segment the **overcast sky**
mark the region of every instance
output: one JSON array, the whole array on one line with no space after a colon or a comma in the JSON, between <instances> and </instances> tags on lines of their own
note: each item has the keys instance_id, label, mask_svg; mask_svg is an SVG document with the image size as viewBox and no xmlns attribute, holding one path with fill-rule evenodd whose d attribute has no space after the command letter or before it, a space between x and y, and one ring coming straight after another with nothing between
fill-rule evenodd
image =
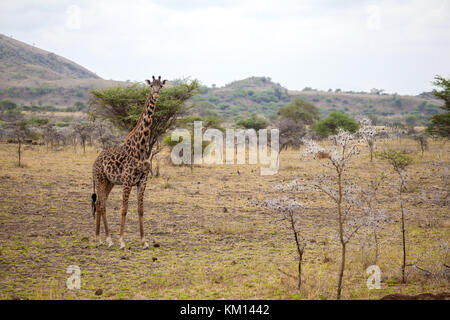
<instances>
[{"instance_id":1,"label":"overcast sky","mask_svg":"<svg viewBox=\"0 0 450 320\"><path fill-rule=\"evenodd\" d=\"M0 32L6 35L68 58L107 79L141 81L153 75L160 75L168 79L187 77L195 78L208 85L215 84L219 86L251 76L266 76L292 90L301 89L307 86L324 90L339 88L344 90L367 91L375 87L402 94L416 94L433 89L431 82L435 74L450 76L450 0L347 1L321 0L302 1L230 0L208 1L204 0L104 1L68 1L62 0L16 1L0 0Z\"/></svg>"}]
</instances>

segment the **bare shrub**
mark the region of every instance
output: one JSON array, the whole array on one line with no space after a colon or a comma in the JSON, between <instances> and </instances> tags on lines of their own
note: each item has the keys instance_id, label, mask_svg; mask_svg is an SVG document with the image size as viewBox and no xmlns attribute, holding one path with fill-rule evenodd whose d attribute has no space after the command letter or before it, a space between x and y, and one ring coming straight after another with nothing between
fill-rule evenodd
<instances>
[{"instance_id":1,"label":"bare shrub","mask_svg":"<svg viewBox=\"0 0 450 320\"><path fill-rule=\"evenodd\" d=\"M281 219L286 222L285 226L289 229L293 236L295 242L298 260L298 284L297 286L300 291L302 280L302 269L303 257L308 241L304 235L301 231L301 224L299 223L301 220L301 212L306 209L298 202L294 200L285 198L276 198L278 199L265 200L260 202L254 201L253 204L259 206L268 208L277 212L281 215Z\"/></svg>"},{"instance_id":2,"label":"bare shrub","mask_svg":"<svg viewBox=\"0 0 450 320\"><path fill-rule=\"evenodd\" d=\"M399 189L399 197L401 213L401 229L402 235L403 253L402 276L402 283L406 282L405 274L406 262L406 242L405 219L405 213L404 206L403 193L406 189L406 180L408 176L406 170L407 166L409 166L412 162L412 158L406 155L404 155L394 150L390 149L379 153L375 155L380 158L386 160L390 163L394 170L397 174L399 178L398 191Z\"/></svg>"},{"instance_id":3,"label":"bare shrub","mask_svg":"<svg viewBox=\"0 0 450 320\"><path fill-rule=\"evenodd\" d=\"M371 120L367 119L368 118L363 118L360 122L360 128L357 133L357 135L359 135L363 141L367 143L369 149L370 155L370 160L372 163L373 159L373 155L375 148L375 140L378 132L377 131L376 127L372 125Z\"/></svg>"}]
</instances>

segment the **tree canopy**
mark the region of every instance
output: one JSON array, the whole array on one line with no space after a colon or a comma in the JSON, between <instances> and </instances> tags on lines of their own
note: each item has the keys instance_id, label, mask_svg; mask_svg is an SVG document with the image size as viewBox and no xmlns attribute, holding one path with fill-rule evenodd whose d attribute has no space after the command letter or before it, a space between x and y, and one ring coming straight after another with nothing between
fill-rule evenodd
<instances>
[{"instance_id":1,"label":"tree canopy","mask_svg":"<svg viewBox=\"0 0 450 320\"><path fill-rule=\"evenodd\" d=\"M260 129L264 129L268 126L268 122L264 119L256 116L257 115L252 115L252 116L246 119L239 120L236 124L241 127L248 129L253 129L257 131Z\"/></svg>"},{"instance_id":2,"label":"tree canopy","mask_svg":"<svg viewBox=\"0 0 450 320\"><path fill-rule=\"evenodd\" d=\"M336 112L332 112L328 117L321 120L314 124L314 129L320 136L324 138L337 133L339 128L354 133L359 129L359 124L354 120L348 116L344 114Z\"/></svg>"},{"instance_id":3,"label":"tree canopy","mask_svg":"<svg viewBox=\"0 0 450 320\"><path fill-rule=\"evenodd\" d=\"M450 78L446 79L440 76L436 76L433 84L443 89L439 90L434 89L432 92L434 96L444 101L445 103L441 108L446 112L444 113L435 115L430 118L430 124L427 128L427 132L439 136L446 137L450 137Z\"/></svg>"},{"instance_id":4,"label":"tree canopy","mask_svg":"<svg viewBox=\"0 0 450 320\"><path fill-rule=\"evenodd\" d=\"M134 84L124 87L115 87L93 90L91 92L93 97L90 102L90 113L92 117L108 120L121 129L128 131L132 130L136 125L143 110L144 105L149 93L150 87L139 84ZM188 108L187 101L197 92L199 85L198 81L180 80L174 81L171 86L163 87L152 122L149 143L150 151L162 135L172 128L178 118L185 114Z\"/></svg>"},{"instance_id":5,"label":"tree canopy","mask_svg":"<svg viewBox=\"0 0 450 320\"><path fill-rule=\"evenodd\" d=\"M319 119L319 111L316 106L309 102L303 100L299 98L296 98L289 104L279 109L278 115L288 119L290 119L296 122L302 122L305 124L312 124Z\"/></svg>"}]
</instances>

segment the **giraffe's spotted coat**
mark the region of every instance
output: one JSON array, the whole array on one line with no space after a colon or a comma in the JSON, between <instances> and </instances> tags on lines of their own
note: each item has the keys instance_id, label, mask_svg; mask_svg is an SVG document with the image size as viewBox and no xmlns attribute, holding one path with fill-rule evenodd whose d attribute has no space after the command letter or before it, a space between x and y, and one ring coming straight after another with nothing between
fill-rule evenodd
<instances>
[{"instance_id":1,"label":"giraffe's spotted coat","mask_svg":"<svg viewBox=\"0 0 450 320\"><path fill-rule=\"evenodd\" d=\"M166 81L162 81L160 76L157 80L153 76L153 81L145 80L151 87L151 92L145 104L144 109L136 126L130 133L122 144L113 148L102 151L97 158L93 165L93 175L94 191L97 195L94 205L94 212L97 212L96 219L96 228L95 233L97 238L99 238L100 228L100 219L102 218L104 225L108 246L112 245L106 218L106 201L114 185L123 185L122 213L120 231L120 242L121 248L125 247L123 236L125 222L128 206L128 201L129 195L133 186L137 186L138 192L138 210L141 241L145 248L148 247L144 234L143 223L143 200L150 164L148 159L150 155L148 144L153 116L161 90Z\"/></svg>"}]
</instances>

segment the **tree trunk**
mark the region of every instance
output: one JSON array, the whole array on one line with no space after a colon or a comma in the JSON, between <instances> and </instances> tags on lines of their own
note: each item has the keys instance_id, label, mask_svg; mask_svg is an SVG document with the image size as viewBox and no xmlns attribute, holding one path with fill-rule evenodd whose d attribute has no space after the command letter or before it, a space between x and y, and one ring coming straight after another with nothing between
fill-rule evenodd
<instances>
[{"instance_id":1,"label":"tree trunk","mask_svg":"<svg viewBox=\"0 0 450 320\"><path fill-rule=\"evenodd\" d=\"M338 210L339 233L342 250L341 255L341 264L339 274L337 290L337 299L340 300L341 296L342 286L342 282L345 268L346 248L346 243L344 237L344 233L342 211L342 173L338 171L338 204L337 202Z\"/></svg>"},{"instance_id":2,"label":"tree trunk","mask_svg":"<svg viewBox=\"0 0 450 320\"><path fill-rule=\"evenodd\" d=\"M341 259L341 263L340 267L338 283L337 292L337 299L339 300L341 299L342 283L345 268L346 250L346 246L345 242L341 242L342 248Z\"/></svg>"},{"instance_id":3,"label":"tree trunk","mask_svg":"<svg viewBox=\"0 0 450 320\"><path fill-rule=\"evenodd\" d=\"M376 265L378 260L379 252L379 247L378 238L376 230L374 230L375 249L375 259L374 264Z\"/></svg>"},{"instance_id":4,"label":"tree trunk","mask_svg":"<svg viewBox=\"0 0 450 320\"><path fill-rule=\"evenodd\" d=\"M403 184L402 182L400 189L400 194L401 214L401 224L402 238L403 254L402 273L402 283L406 283L405 275L406 261L406 247L405 232L405 228L404 209L403 205L402 192Z\"/></svg>"},{"instance_id":5,"label":"tree trunk","mask_svg":"<svg viewBox=\"0 0 450 320\"><path fill-rule=\"evenodd\" d=\"M18 166L21 167L21 141L19 138L18 145Z\"/></svg>"},{"instance_id":6,"label":"tree trunk","mask_svg":"<svg viewBox=\"0 0 450 320\"><path fill-rule=\"evenodd\" d=\"M301 288L302 276L302 261L303 251L300 255L299 253L298 271L298 290L302 289Z\"/></svg>"}]
</instances>

